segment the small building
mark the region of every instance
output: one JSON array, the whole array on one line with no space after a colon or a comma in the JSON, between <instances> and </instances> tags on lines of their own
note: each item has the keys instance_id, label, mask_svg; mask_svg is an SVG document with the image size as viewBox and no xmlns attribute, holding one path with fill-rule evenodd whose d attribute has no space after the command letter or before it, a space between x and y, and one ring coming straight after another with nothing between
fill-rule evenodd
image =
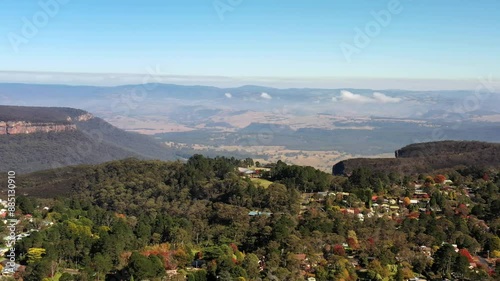
<instances>
[{"instance_id":1,"label":"small building","mask_svg":"<svg viewBox=\"0 0 500 281\"><path fill-rule=\"evenodd\" d=\"M272 215L272 213L268 212L254 211L252 211L247 214L250 216L268 216L268 217Z\"/></svg>"}]
</instances>

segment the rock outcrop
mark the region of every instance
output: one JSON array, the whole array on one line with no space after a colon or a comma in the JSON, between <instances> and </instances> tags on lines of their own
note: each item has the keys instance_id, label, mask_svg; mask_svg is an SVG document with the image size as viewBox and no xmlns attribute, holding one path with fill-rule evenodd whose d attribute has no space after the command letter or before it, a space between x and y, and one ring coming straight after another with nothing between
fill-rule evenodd
<instances>
[{"instance_id":1,"label":"rock outcrop","mask_svg":"<svg viewBox=\"0 0 500 281\"><path fill-rule=\"evenodd\" d=\"M10 118L6 120L0 120L0 135L32 134L33 133L44 132L42 133L54 132L58 132L73 131L77 130L77 125L73 122L86 122L94 118L93 114L87 113L78 115L68 116L64 119L58 120L57 119L52 122L34 121L26 121L19 120L17 121L9 120Z\"/></svg>"}]
</instances>

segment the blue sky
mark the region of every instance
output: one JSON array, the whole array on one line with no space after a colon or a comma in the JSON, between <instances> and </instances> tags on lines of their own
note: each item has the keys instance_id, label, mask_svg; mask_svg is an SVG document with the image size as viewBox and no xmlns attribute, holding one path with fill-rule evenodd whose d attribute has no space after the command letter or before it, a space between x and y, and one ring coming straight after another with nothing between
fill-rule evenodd
<instances>
[{"instance_id":1,"label":"blue sky","mask_svg":"<svg viewBox=\"0 0 500 281\"><path fill-rule=\"evenodd\" d=\"M39 3L53 3L58 0L25 1L3 0L0 4L0 70L7 71L108 73L143 73L150 67L160 66L165 73L192 76L208 75L237 77L246 76L271 77L326 77L366 79L422 79L433 80L476 79L481 76L492 75L498 77L500 62L500 1L432 0L355 0L281 1L257 0L162 0L128 1L60 0L57 11L48 17L47 24L37 24L34 17L45 13ZM355 45L356 28L363 30L374 23L380 27L367 45ZM387 11L392 17L385 27L376 22L372 12ZM28 37L23 35L24 17L39 29ZM342 46L352 46L357 50L347 59ZM399 5L400 12L392 13L388 8L391 1ZM218 13L215 6L222 7L233 4L230 10Z\"/></svg>"}]
</instances>

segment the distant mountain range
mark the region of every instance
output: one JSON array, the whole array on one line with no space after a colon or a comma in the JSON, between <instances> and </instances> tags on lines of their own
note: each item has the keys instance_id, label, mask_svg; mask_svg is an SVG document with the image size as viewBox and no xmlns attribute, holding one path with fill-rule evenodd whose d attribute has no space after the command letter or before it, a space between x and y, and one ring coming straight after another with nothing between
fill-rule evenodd
<instances>
[{"instance_id":1,"label":"distant mountain range","mask_svg":"<svg viewBox=\"0 0 500 281\"><path fill-rule=\"evenodd\" d=\"M228 88L221 88L210 86L190 86L156 83L108 87L100 86L80 86L32 84L0 83L0 104L36 106L50 106L77 107L107 117L106 114L124 114L131 115L144 114L157 115L162 112L181 109L185 106L187 110L200 109L217 109L246 110L299 113L323 113L339 115L347 114L351 115L378 116L433 118L436 114L443 115L454 113L461 114L464 110L474 112L474 114L500 114L497 105L500 100L498 93L466 91L462 90L452 91L414 91L385 89L348 89L296 88L282 89L250 85Z\"/></svg>"},{"instance_id":2,"label":"distant mountain range","mask_svg":"<svg viewBox=\"0 0 500 281\"><path fill-rule=\"evenodd\" d=\"M392 89L328 89L298 88L282 89L249 85L239 87L223 88L208 86L188 86L169 84L144 84L107 87L0 83L0 104L13 105L80 108L103 119L96 118L87 122L70 122L77 130L64 130L64 134L77 134L87 126L97 126L96 120L104 121L124 131L150 135L149 141L166 143L180 158L186 158L195 153L243 158L250 157L264 161L280 160L299 165L312 165L327 172L335 162L352 157L382 156L408 144L444 140L473 140L489 142L500 142L500 97L498 93L488 92L484 86L481 92L469 91L412 91ZM156 149L137 150L137 142L126 141L129 137L121 137L105 143L121 149L119 155L138 155L149 158L171 158L169 154L150 153ZM57 129L67 120L52 116L61 123L50 125ZM46 127L37 126L34 131L46 131Z\"/></svg>"},{"instance_id":3,"label":"distant mountain range","mask_svg":"<svg viewBox=\"0 0 500 281\"><path fill-rule=\"evenodd\" d=\"M146 159L172 160L177 158L172 151L151 137L134 133L126 132L113 126L101 119L85 111L71 108L0 106L0 171L14 170L18 173L23 173L71 165L84 164L93 164L131 157Z\"/></svg>"}]
</instances>

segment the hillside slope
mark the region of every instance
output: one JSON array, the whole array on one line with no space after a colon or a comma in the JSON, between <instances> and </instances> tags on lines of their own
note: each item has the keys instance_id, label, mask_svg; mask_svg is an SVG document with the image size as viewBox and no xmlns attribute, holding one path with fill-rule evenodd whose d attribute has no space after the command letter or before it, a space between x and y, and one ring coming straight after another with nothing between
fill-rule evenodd
<instances>
[{"instance_id":1,"label":"hillside slope","mask_svg":"<svg viewBox=\"0 0 500 281\"><path fill-rule=\"evenodd\" d=\"M151 159L169 160L176 159L174 153L152 138L144 135L126 132L113 126L101 119L93 116L86 111L68 108L0 106L0 121L6 133L0 135L0 171L14 170L18 173L23 173L72 165L85 164L95 164L108 161L132 157Z\"/></svg>"},{"instance_id":2,"label":"hillside slope","mask_svg":"<svg viewBox=\"0 0 500 281\"><path fill-rule=\"evenodd\" d=\"M410 174L424 173L442 169L454 168L459 166L490 167L500 167L500 144L470 141L443 141L441 142L434 142L414 144L405 147L395 152L396 158L376 158L374 159L362 158L351 159L339 162L333 166L332 171L334 175L350 174L353 170L363 167L376 171L392 172Z\"/></svg>"}]
</instances>

